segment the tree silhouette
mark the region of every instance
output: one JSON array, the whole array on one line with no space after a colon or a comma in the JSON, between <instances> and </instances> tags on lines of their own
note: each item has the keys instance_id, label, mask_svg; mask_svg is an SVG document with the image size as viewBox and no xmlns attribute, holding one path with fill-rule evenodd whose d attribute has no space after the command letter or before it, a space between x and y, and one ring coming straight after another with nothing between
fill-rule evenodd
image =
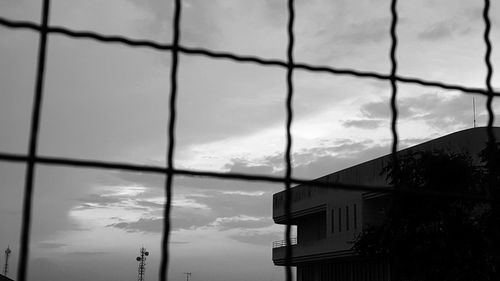
<instances>
[{"instance_id":1,"label":"tree silhouette","mask_svg":"<svg viewBox=\"0 0 500 281\"><path fill-rule=\"evenodd\" d=\"M481 202L469 199L470 195L482 195L491 193L492 186L484 184L487 178L491 179L492 173L486 169L498 155L493 156L488 152L483 151L478 160L474 161L468 153L454 153L447 150L410 152L398 157L398 166L391 162L382 171L389 183L395 186L400 190L405 189L413 192L397 192L385 195L390 197L391 204L384 210L385 218L380 224L368 226L355 242L354 249L361 255L388 259L391 264L393 280L427 281L436 280L442 281L451 280L455 281L494 280L498 266L494 263L499 260L490 247L498 246L498 236L494 237L490 232L498 230L498 218L488 202ZM421 193L422 191L435 193L432 195ZM453 194L452 198L442 194Z\"/></svg>"},{"instance_id":2,"label":"tree silhouette","mask_svg":"<svg viewBox=\"0 0 500 281\"><path fill-rule=\"evenodd\" d=\"M491 280L500 280L500 198L500 143L497 143L489 141L484 149L479 154L485 173L482 184L486 187L487 193L491 199L491 203L487 206L487 210L482 217L480 224L482 226L484 238L488 249L489 255L487 263L490 267L491 275Z\"/></svg>"}]
</instances>

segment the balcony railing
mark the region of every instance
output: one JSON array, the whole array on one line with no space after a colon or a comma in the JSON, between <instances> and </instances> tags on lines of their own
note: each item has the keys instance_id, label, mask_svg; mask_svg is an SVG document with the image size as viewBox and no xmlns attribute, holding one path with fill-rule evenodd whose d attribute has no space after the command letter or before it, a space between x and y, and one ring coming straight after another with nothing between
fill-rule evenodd
<instances>
[{"instance_id":1,"label":"balcony railing","mask_svg":"<svg viewBox=\"0 0 500 281\"><path fill-rule=\"evenodd\" d=\"M277 240L279 241L275 241L272 243L272 247L275 248L285 247L286 245L286 240ZM297 239L296 237L292 237L291 240L291 245L296 245L297 243Z\"/></svg>"}]
</instances>

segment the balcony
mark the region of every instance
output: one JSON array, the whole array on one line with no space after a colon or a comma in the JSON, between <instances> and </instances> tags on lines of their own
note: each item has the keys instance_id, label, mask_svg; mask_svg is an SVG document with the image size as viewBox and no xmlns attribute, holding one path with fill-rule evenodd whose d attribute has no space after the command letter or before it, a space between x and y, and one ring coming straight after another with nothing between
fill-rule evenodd
<instances>
[{"instance_id":1,"label":"balcony","mask_svg":"<svg viewBox=\"0 0 500 281\"><path fill-rule=\"evenodd\" d=\"M328 190L312 186L302 185L292 188L291 193L292 193L291 216L292 220L306 215L326 210L325 194L329 191ZM281 224L286 223L284 203L285 203L285 191L283 191L273 195L273 218L276 223Z\"/></svg>"},{"instance_id":2,"label":"balcony","mask_svg":"<svg viewBox=\"0 0 500 281\"><path fill-rule=\"evenodd\" d=\"M292 241L292 257L291 264L295 265L306 262L321 261L343 257L347 257L354 256L354 252L352 249L352 240L353 242L357 234L346 232L348 233L340 233L332 237L314 241L310 241L297 244L297 240L295 237ZM275 265L285 265L286 245L286 241L282 240L273 242L272 258Z\"/></svg>"},{"instance_id":3,"label":"balcony","mask_svg":"<svg viewBox=\"0 0 500 281\"><path fill-rule=\"evenodd\" d=\"M275 241L272 243L272 247L273 249L276 248L286 247L286 240L277 240L279 241ZM297 244L297 239L296 237L292 237L291 240L291 244L292 246Z\"/></svg>"}]
</instances>

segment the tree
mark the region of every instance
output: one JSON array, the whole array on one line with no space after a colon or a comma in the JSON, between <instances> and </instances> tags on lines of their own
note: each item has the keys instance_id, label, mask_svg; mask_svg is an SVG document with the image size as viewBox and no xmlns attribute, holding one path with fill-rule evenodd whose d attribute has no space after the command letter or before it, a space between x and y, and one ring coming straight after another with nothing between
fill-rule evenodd
<instances>
[{"instance_id":1,"label":"tree","mask_svg":"<svg viewBox=\"0 0 500 281\"><path fill-rule=\"evenodd\" d=\"M487 174L482 166L477 164L467 153L456 153L440 150L411 152L398 157L398 166L390 162L381 173L386 175L388 182L396 187L396 192L385 196L391 196L391 203L385 211L385 219L379 224L370 226L359 236L354 245L354 249L361 255L388 259L393 269L393 280L402 280L419 281L423 280L456 281L492 280L497 266L492 264L492 256L488 248L491 244L488 239L499 239L485 235L489 227L497 218L492 216L491 209L487 203L468 199L469 194L482 195L487 194L484 182Z\"/></svg>"}]
</instances>

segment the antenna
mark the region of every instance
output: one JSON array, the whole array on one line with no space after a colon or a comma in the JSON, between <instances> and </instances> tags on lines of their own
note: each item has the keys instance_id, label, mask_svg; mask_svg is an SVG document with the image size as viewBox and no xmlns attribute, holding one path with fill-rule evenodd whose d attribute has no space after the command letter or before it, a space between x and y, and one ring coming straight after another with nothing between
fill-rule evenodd
<instances>
[{"instance_id":1,"label":"antenna","mask_svg":"<svg viewBox=\"0 0 500 281\"><path fill-rule=\"evenodd\" d=\"M473 102L473 123L475 129L476 127L476 119L475 104L475 99L474 97L472 98Z\"/></svg>"},{"instance_id":2,"label":"antenna","mask_svg":"<svg viewBox=\"0 0 500 281\"><path fill-rule=\"evenodd\" d=\"M193 275L192 274L191 272L184 272L183 274L187 275L186 276L186 281L189 281L189 276Z\"/></svg>"},{"instance_id":3,"label":"antenna","mask_svg":"<svg viewBox=\"0 0 500 281\"><path fill-rule=\"evenodd\" d=\"M7 276L8 272L8 261L10 253L11 253L10 246L8 246L8 247L5 251L5 262L3 271L3 275L6 276Z\"/></svg>"},{"instance_id":4,"label":"antenna","mask_svg":"<svg viewBox=\"0 0 500 281\"><path fill-rule=\"evenodd\" d=\"M149 252L143 247L141 247L140 250L140 256L138 256L135 260L139 262L138 273L138 281L144 281L145 279L145 274L146 258L149 254Z\"/></svg>"}]
</instances>

